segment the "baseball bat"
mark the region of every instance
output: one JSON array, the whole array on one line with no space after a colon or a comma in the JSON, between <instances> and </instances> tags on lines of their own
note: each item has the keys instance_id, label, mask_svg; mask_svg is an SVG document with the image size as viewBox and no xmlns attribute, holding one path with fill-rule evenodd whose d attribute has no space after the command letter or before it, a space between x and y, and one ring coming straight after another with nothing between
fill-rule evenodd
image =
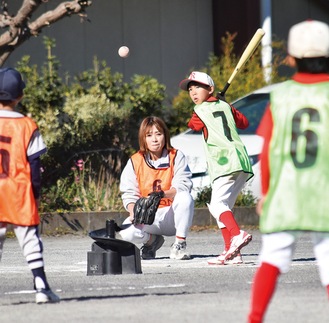
<instances>
[{"instance_id":1,"label":"baseball bat","mask_svg":"<svg viewBox=\"0 0 329 323\"><path fill-rule=\"evenodd\" d=\"M225 97L225 94L227 90L231 84L233 80L237 75L252 55L258 46L261 41L261 40L265 34L265 32L263 29L259 28L255 33L240 58L235 68L227 82L224 87L223 90L219 92L219 96Z\"/></svg>"}]
</instances>

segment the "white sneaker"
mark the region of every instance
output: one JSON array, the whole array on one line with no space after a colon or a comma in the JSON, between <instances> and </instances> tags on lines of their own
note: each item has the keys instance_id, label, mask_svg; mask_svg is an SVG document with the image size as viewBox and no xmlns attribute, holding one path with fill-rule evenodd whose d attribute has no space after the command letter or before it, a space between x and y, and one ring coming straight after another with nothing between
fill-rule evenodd
<instances>
[{"instance_id":1,"label":"white sneaker","mask_svg":"<svg viewBox=\"0 0 329 323\"><path fill-rule=\"evenodd\" d=\"M227 252L225 249L220 255L214 258L209 259L208 262L209 265L224 265L225 263L225 257Z\"/></svg>"},{"instance_id":2,"label":"white sneaker","mask_svg":"<svg viewBox=\"0 0 329 323\"><path fill-rule=\"evenodd\" d=\"M241 255L239 252L233 259L229 260L227 260L225 261L225 265L236 265L243 264L243 260Z\"/></svg>"},{"instance_id":3,"label":"white sneaker","mask_svg":"<svg viewBox=\"0 0 329 323\"><path fill-rule=\"evenodd\" d=\"M233 259L239 253L242 248L249 244L249 243L252 239L252 235L251 235L246 232L242 230L240 230L240 234L236 236L234 236L231 240L231 245L225 256L225 261Z\"/></svg>"},{"instance_id":4,"label":"white sneaker","mask_svg":"<svg viewBox=\"0 0 329 323\"><path fill-rule=\"evenodd\" d=\"M209 259L208 262L209 265L233 265L242 264L243 262L242 257L240 253L237 254L237 256L230 260L225 260L225 258L227 251L223 251L222 254L217 257Z\"/></svg>"},{"instance_id":5,"label":"white sneaker","mask_svg":"<svg viewBox=\"0 0 329 323\"><path fill-rule=\"evenodd\" d=\"M50 303L55 303L60 302L60 298L54 293L49 289L40 289L36 291L36 302L37 304Z\"/></svg>"},{"instance_id":6,"label":"white sneaker","mask_svg":"<svg viewBox=\"0 0 329 323\"><path fill-rule=\"evenodd\" d=\"M186 241L182 241L184 242L176 242L171 246L170 259L183 260L187 260L191 259L191 258L190 254L186 251Z\"/></svg>"}]
</instances>

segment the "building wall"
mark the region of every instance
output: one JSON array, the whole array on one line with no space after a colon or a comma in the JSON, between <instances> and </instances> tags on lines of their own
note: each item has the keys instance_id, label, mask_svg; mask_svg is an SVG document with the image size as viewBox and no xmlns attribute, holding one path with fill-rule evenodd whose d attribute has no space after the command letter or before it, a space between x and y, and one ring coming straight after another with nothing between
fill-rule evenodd
<instances>
[{"instance_id":1,"label":"building wall","mask_svg":"<svg viewBox=\"0 0 329 323\"><path fill-rule=\"evenodd\" d=\"M151 75L167 86L167 93L169 98L177 94L179 81L191 71L205 66L210 53L220 54L220 39L224 36L226 31L239 33L236 39L236 54L240 54L257 28L261 26L260 4L270 3L272 10L272 32L274 37L285 40L289 29L292 24L308 18L329 21L329 6L327 0L232 0L228 2L217 0L93 0L93 4L87 11L89 22L80 23L80 17L74 16L59 21L42 32L40 36L30 40L17 49L5 64L13 66L24 55L31 55L31 63L40 65L45 62L47 54L43 44L43 35L56 39L56 47L53 52L61 63L61 74L68 72L72 77L78 73L93 68L94 57L105 61L112 71L123 73L126 82L135 74ZM132 54L126 59L119 58L117 51L121 45L128 45ZM42 11L51 10L64 0L52 0L41 6ZM20 4L20 0L9 3L9 8L14 14Z\"/></svg>"},{"instance_id":2,"label":"building wall","mask_svg":"<svg viewBox=\"0 0 329 323\"><path fill-rule=\"evenodd\" d=\"M291 26L299 22L309 19L320 20L329 23L329 1L325 0L287 0L285 1L271 0L272 4L272 40L282 40L286 43L289 30ZM282 65L279 69L279 73L282 75L290 76L295 73L295 69Z\"/></svg>"},{"instance_id":3,"label":"building wall","mask_svg":"<svg viewBox=\"0 0 329 323\"><path fill-rule=\"evenodd\" d=\"M213 13L214 35L214 51L216 55L221 55L221 38L228 32L231 34L237 33L235 40L235 54L240 55L254 34L257 29L261 26L260 22L261 18L260 11L260 0L242 0L219 1L213 0Z\"/></svg>"},{"instance_id":4,"label":"building wall","mask_svg":"<svg viewBox=\"0 0 329 323\"><path fill-rule=\"evenodd\" d=\"M307 19L311 19L320 20L329 23L329 1L325 0L294 0L278 1L272 0L272 32L274 36L280 39L287 39L288 29L293 25L299 22Z\"/></svg>"}]
</instances>

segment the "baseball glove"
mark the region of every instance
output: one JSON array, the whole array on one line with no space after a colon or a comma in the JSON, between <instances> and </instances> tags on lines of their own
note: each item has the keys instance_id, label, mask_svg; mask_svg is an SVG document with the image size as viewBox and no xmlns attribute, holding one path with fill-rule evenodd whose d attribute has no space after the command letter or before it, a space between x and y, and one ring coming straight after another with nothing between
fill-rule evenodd
<instances>
[{"instance_id":1,"label":"baseball glove","mask_svg":"<svg viewBox=\"0 0 329 323\"><path fill-rule=\"evenodd\" d=\"M165 197L164 196L164 192L162 191L158 191L150 193L148 197L142 197L136 201L135 205L134 206L134 218L133 223L136 224L146 224L151 225L154 221L156 212L160 203L161 198Z\"/></svg>"}]
</instances>

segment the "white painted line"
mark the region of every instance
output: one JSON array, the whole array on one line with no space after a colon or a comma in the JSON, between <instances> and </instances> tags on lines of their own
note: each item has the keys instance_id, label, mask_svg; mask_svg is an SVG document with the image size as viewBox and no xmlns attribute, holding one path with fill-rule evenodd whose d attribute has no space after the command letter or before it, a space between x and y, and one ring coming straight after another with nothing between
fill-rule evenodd
<instances>
[{"instance_id":1,"label":"white painted line","mask_svg":"<svg viewBox=\"0 0 329 323\"><path fill-rule=\"evenodd\" d=\"M144 289L149 289L164 288L175 288L184 287L187 285L183 284L171 284L167 285L156 285L144 287Z\"/></svg>"},{"instance_id":2,"label":"white painted line","mask_svg":"<svg viewBox=\"0 0 329 323\"><path fill-rule=\"evenodd\" d=\"M21 294L31 294L35 293L35 290L20 290L22 291L7 292L3 293L6 295L10 295Z\"/></svg>"}]
</instances>

